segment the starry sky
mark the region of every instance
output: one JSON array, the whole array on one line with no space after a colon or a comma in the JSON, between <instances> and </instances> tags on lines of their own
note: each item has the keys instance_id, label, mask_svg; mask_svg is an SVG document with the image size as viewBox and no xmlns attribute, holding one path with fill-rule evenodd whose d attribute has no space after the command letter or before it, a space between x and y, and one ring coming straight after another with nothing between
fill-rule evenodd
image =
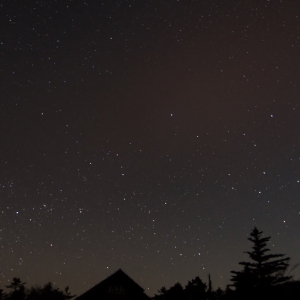
<instances>
[{"instance_id":1,"label":"starry sky","mask_svg":"<svg viewBox=\"0 0 300 300\"><path fill-rule=\"evenodd\" d=\"M292 258L291 265L300 262L300 152L300 2L296 0L151 0L95 1L55 0L23 1L11 0L1 2L0 19L0 90L0 287L4 287L15 275L31 285L52 281L62 288L69 284L71 292L80 294L121 268L151 295L163 286L169 287L179 280L183 285L198 274L205 282L210 272L214 288L226 286L230 279L230 270L239 270L238 262L247 258L243 252L251 249L247 237L254 225L272 237L270 247L274 253L284 253ZM293 271L296 280L300 278L300 270Z\"/></svg>"}]
</instances>

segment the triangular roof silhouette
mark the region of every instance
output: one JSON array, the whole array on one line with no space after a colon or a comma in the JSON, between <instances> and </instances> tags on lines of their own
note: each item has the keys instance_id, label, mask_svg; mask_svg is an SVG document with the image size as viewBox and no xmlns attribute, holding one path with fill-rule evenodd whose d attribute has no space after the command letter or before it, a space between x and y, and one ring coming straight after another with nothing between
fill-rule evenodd
<instances>
[{"instance_id":1,"label":"triangular roof silhouette","mask_svg":"<svg viewBox=\"0 0 300 300\"><path fill-rule=\"evenodd\" d=\"M116 299L123 300L144 300L151 299L144 293L144 289L141 287L124 272L120 269L114 273L86 292L77 298L79 300L100 300L98 299L105 300L107 299L112 300Z\"/></svg>"}]
</instances>

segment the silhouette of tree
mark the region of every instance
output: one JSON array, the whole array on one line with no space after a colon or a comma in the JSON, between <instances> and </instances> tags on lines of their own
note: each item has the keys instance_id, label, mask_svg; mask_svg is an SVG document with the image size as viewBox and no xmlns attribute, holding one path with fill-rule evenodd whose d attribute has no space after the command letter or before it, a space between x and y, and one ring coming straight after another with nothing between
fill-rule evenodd
<instances>
[{"instance_id":1,"label":"silhouette of tree","mask_svg":"<svg viewBox=\"0 0 300 300\"><path fill-rule=\"evenodd\" d=\"M69 292L69 287L66 287L64 291L59 290L58 288L54 288L52 283L50 282L46 284L42 287L39 286L35 287L31 287L29 290L25 288L25 283L20 280L20 278L14 278L10 285L6 286L6 288L13 290L6 295L0 289L0 300L67 300L76 297Z\"/></svg>"},{"instance_id":2,"label":"silhouette of tree","mask_svg":"<svg viewBox=\"0 0 300 300\"><path fill-rule=\"evenodd\" d=\"M58 288L54 288L52 283L48 281L48 283L43 286L45 287L32 287L29 292L27 298L27 300L66 300L75 297L75 295L71 295L69 291L69 287L66 287L64 291L59 290Z\"/></svg>"},{"instance_id":3,"label":"silhouette of tree","mask_svg":"<svg viewBox=\"0 0 300 300\"><path fill-rule=\"evenodd\" d=\"M233 286L237 292L238 292L242 291L244 294L248 294L249 295L257 285L257 279L253 273L248 266L245 266L243 270L241 271L231 271L232 275L231 281L234 283L230 286Z\"/></svg>"},{"instance_id":4,"label":"silhouette of tree","mask_svg":"<svg viewBox=\"0 0 300 300\"><path fill-rule=\"evenodd\" d=\"M198 276L196 277L190 281L188 281L188 283L185 288L185 293L187 297L186 299L191 300L196 300L207 299L207 292L206 294L207 287L206 283L203 283L203 282Z\"/></svg>"},{"instance_id":5,"label":"silhouette of tree","mask_svg":"<svg viewBox=\"0 0 300 300\"><path fill-rule=\"evenodd\" d=\"M168 289L167 289L164 287L162 287L159 291L158 289L159 295L154 295L154 299L159 300L184 300L184 290L181 284L180 283L176 283L176 284Z\"/></svg>"},{"instance_id":6,"label":"silhouette of tree","mask_svg":"<svg viewBox=\"0 0 300 300\"><path fill-rule=\"evenodd\" d=\"M220 288L216 289L218 290L212 292L212 299L217 300L219 300L224 299L224 295L225 295L224 291Z\"/></svg>"},{"instance_id":7,"label":"silhouette of tree","mask_svg":"<svg viewBox=\"0 0 300 300\"><path fill-rule=\"evenodd\" d=\"M270 240L270 237L262 237L263 232L254 227L248 239L253 243L252 250L246 252L249 256L251 260L250 262L239 262L240 265L244 266L243 271L231 271L232 275L231 279L232 283L231 285L235 288L236 293L235 293L238 298L249 299L255 297L258 299L258 295L263 298L269 298L271 294L275 294L278 286L291 280L291 276L285 276L285 272L289 266L289 260L291 259L283 254L267 254L271 250L267 248L267 244Z\"/></svg>"},{"instance_id":8,"label":"silhouette of tree","mask_svg":"<svg viewBox=\"0 0 300 300\"><path fill-rule=\"evenodd\" d=\"M166 287L163 287L159 290L158 291L160 295L165 295L166 294L168 290L167 291Z\"/></svg>"},{"instance_id":9,"label":"silhouette of tree","mask_svg":"<svg viewBox=\"0 0 300 300\"><path fill-rule=\"evenodd\" d=\"M210 299L208 300L212 299L213 294L212 293L212 284L210 274L208 276L208 284L207 295L207 299Z\"/></svg>"},{"instance_id":10,"label":"silhouette of tree","mask_svg":"<svg viewBox=\"0 0 300 300\"><path fill-rule=\"evenodd\" d=\"M69 291L69 286L67 286L64 291L64 294L65 298L63 299L70 299L75 297L77 295L72 295Z\"/></svg>"},{"instance_id":11,"label":"silhouette of tree","mask_svg":"<svg viewBox=\"0 0 300 300\"><path fill-rule=\"evenodd\" d=\"M21 281L20 278L14 277L10 285L6 286L6 288L11 289L13 290L8 294L8 298L11 300L21 300L25 299L26 296L25 291L25 285L26 283Z\"/></svg>"},{"instance_id":12,"label":"silhouette of tree","mask_svg":"<svg viewBox=\"0 0 300 300\"><path fill-rule=\"evenodd\" d=\"M228 284L224 292L222 299L227 300L229 300L237 298L236 295L236 291L235 291L229 287L231 286L229 285Z\"/></svg>"},{"instance_id":13,"label":"silhouette of tree","mask_svg":"<svg viewBox=\"0 0 300 300\"><path fill-rule=\"evenodd\" d=\"M158 300L193 300L205 300L209 299L208 296L207 286L198 276L188 282L184 289L180 283L176 283L175 285L168 289L164 288L163 286L159 291L158 289L159 295L155 295L153 299Z\"/></svg>"},{"instance_id":14,"label":"silhouette of tree","mask_svg":"<svg viewBox=\"0 0 300 300\"><path fill-rule=\"evenodd\" d=\"M6 294L4 293L2 289L0 289L0 300L4 299L6 296Z\"/></svg>"},{"instance_id":15,"label":"silhouette of tree","mask_svg":"<svg viewBox=\"0 0 300 300\"><path fill-rule=\"evenodd\" d=\"M290 281L283 284L282 295L281 299L293 300L300 299L300 281Z\"/></svg>"},{"instance_id":16,"label":"silhouette of tree","mask_svg":"<svg viewBox=\"0 0 300 300\"><path fill-rule=\"evenodd\" d=\"M41 292L42 288L43 287L37 286L33 287L32 287L28 290L27 295L27 300L38 300L40 297Z\"/></svg>"},{"instance_id":17,"label":"silhouette of tree","mask_svg":"<svg viewBox=\"0 0 300 300\"><path fill-rule=\"evenodd\" d=\"M6 286L6 288L13 289L15 291L20 290L18 289L23 288L26 283L25 282L21 282L20 278L14 277L10 285Z\"/></svg>"}]
</instances>

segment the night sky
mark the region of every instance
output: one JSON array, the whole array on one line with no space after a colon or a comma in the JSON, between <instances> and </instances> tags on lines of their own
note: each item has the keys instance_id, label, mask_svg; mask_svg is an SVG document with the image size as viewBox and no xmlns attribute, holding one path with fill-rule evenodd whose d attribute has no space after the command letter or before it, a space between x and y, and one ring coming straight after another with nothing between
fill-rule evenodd
<instances>
[{"instance_id":1,"label":"night sky","mask_svg":"<svg viewBox=\"0 0 300 300\"><path fill-rule=\"evenodd\" d=\"M0 3L0 167L0 287L4 288L16 276L31 285L53 282L62 289L69 284L71 292L80 294L121 268L151 295L163 286L169 287L178 281L184 285L198 274L205 282L210 272L214 288L226 286L230 279L230 270L240 270L238 262L248 258L243 252L251 249L247 237L255 225L271 238L270 247L274 253L284 253L292 258L291 266L300 261L300 0L253 0L249 1L223 0L110 0L100 1L60 0L27 1L7 0ZM293 274L300 279L299 268Z\"/></svg>"}]
</instances>

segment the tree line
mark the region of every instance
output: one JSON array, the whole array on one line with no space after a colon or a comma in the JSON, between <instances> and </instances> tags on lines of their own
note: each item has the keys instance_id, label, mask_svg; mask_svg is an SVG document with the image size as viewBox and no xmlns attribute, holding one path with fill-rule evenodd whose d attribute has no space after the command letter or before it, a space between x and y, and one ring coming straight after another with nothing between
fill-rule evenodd
<instances>
[{"instance_id":1,"label":"tree line","mask_svg":"<svg viewBox=\"0 0 300 300\"><path fill-rule=\"evenodd\" d=\"M203 282L198 276L188 282L184 288L179 282L168 288L162 287L152 299L155 300L254 300L296 300L300 300L300 281L293 278L290 274L298 265L294 266L288 274L290 258L283 254L271 254L267 245L270 241L270 237L264 237L263 232L254 227L248 239L253 244L250 251L244 252L249 256L249 261L238 262L242 269L238 271L231 271L231 282L223 291L221 288L213 289L210 274L208 277L208 282ZM67 287L63 290L54 287L51 282L39 287L24 288L26 283L21 281L20 278L13 278L11 284L5 287L9 290L5 293L0 288L0 300L66 300L74 298L77 295L72 295Z\"/></svg>"},{"instance_id":2,"label":"tree line","mask_svg":"<svg viewBox=\"0 0 300 300\"><path fill-rule=\"evenodd\" d=\"M31 287L30 289L25 288L26 283L21 281L20 278L15 277L9 285L7 286L8 292L4 293L2 289L0 289L0 300L65 300L70 299L76 297L69 292L69 287L66 287L63 291L58 288L54 288L53 283L49 282L42 286Z\"/></svg>"},{"instance_id":3,"label":"tree line","mask_svg":"<svg viewBox=\"0 0 300 300\"><path fill-rule=\"evenodd\" d=\"M254 227L248 239L252 244L251 251L244 252L249 256L249 261L238 262L242 269L238 271L231 271L231 283L227 285L225 290L219 289L213 290L210 276L208 276L208 284L204 282L198 277L193 278L184 288L179 282L168 289L162 287L154 297L153 300L251 300L300 300L300 280L294 280L290 274L298 265L294 266L288 274L290 258L283 254L271 254L267 245L270 241L270 237L264 237L263 232Z\"/></svg>"}]
</instances>

